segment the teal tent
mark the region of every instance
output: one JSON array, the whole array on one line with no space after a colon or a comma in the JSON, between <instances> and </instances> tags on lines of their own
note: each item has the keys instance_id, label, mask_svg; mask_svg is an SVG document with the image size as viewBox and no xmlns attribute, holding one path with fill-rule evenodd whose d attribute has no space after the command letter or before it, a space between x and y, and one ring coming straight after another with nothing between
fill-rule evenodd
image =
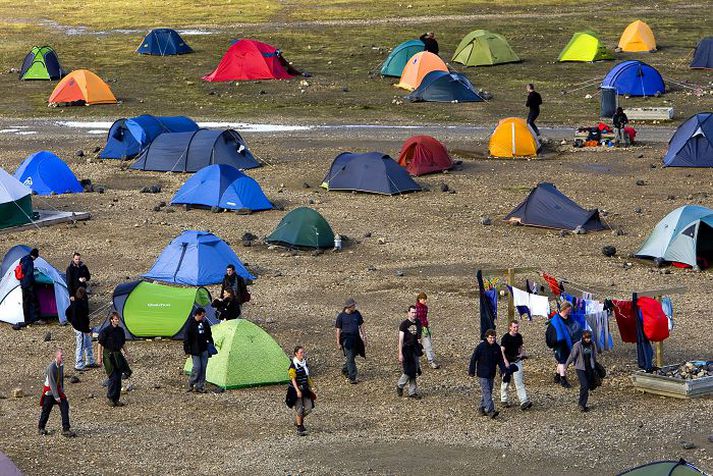
<instances>
[{"instance_id":1,"label":"teal tent","mask_svg":"<svg viewBox=\"0 0 713 476\"><path fill-rule=\"evenodd\" d=\"M425 47L424 43L420 40L408 40L395 47L386 59L382 65L380 73L383 76L401 77L403 69L410 58L417 53L424 51Z\"/></svg>"}]
</instances>

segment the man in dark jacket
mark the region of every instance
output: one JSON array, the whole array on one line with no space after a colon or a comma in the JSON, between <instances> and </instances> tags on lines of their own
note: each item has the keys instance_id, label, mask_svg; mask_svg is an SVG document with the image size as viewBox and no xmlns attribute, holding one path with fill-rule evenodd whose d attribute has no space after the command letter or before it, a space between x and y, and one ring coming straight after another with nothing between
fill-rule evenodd
<instances>
[{"instance_id":1,"label":"man in dark jacket","mask_svg":"<svg viewBox=\"0 0 713 476\"><path fill-rule=\"evenodd\" d=\"M338 314L335 323L337 347L341 349L345 358L345 362L342 369L342 374L346 376L351 384L357 384L357 368L355 360L356 356L362 354L366 346L366 334L363 326L364 322L362 315L356 308L356 301L350 297L345 303L342 312Z\"/></svg>"},{"instance_id":2,"label":"man in dark jacket","mask_svg":"<svg viewBox=\"0 0 713 476\"><path fill-rule=\"evenodd\" d=\"M225 289L230 288L233 290L233 294L238 304L241 305L249 300L248 295L247 285L244 278L236 273L234 264L229 264L226 268L226 274L225 274L222 282L220 295L223 296Z\"/></svg>"},{"instance_id":3,"label":"man in dark jacket","mask_svg":"<svg viewBox=\"0 0 713 476\"><path fill-rule=\"evenodd\" d=\"M439 53L439 46L437 41L433 32L426 32L418 38L423 42L425 46L424 50L433 54L438 55Z\"/></svg>"},{"instance_id":4,"label":"man in dark jacket","mask_svg":"<svg viewBox=\"0 0 713 476\"><path fill-rule=\"evenodd\" d=\"M67 309L65 314L75 331L76 348L75 355L75 363L74 368L78 371L83 371L89 368L94 368L98 367L94 360L92 345L91 330L89 326L89 310L85 288L81 287L77 289L73 300Z\"/></svg>"},{"instance_id":5,"label":"man in dark jacket","mask_svg":"<svg viewBox=\"0 0 713 476\"><path fill-rule=\"evenodd\" d=\"M128 358L128 353L125 347L126 337L124 329L119 326L120 320L120 315L116 312L112 312L110 316L110 325L104 328L99 334L98 340L99 344L99 364L103 364L105 371L109 378L107 396L110 406L115 407L120 407L125 405L120 399L122 373L129 377L132 372L128 365L124 353Z\"/></svg>"},{"instance_id":6,"label":"man in dark jacket","mask_svg":"<svg viewBox=\"0 0 713 476\"><path fill-rule=\"evenodd\" d=\"M485 334L486 340L479 343L476 347L471 357L469 369L469 376L478 376L481 389L481 400L479 410L481 415L487 415L493 419L500 413L496 411L492 396L494 383L497 367L499 367L502 375L506 375L507 371L500 346L496 343L496 332L492 329L488 329Z\"/></svg>"},{"instance_id":7,"label":"man in dark jacket","mask_svg":"<svg viewBox=\"0 0 713 476\"><path fill-rule=\"evenodd\" d=\"M184 352L192 357L192 369L188 383L188 392L195 391L199 393L205 393L206 372L209 356L208 346L213 343L212 333L209 322L205 318L206 313L204 308L197 308L192 318L189 319L184 336Z\"/></svg>"},{"instance_id":8,"label":"man in dark jacket","mask_svg":"<svg viewBox=\"0 0 713 476\"><path fill-rule=\"evenodd\" d=\"M24 319L27 324L36 323L43 323L39 318L39 304L35 290L34 260L39 257L39 249L33 248L28 255L24 256L20 261L23 277L20 281L20 285L22 294Z\"/></svg>"},{"instance_id":9,"label":"man in dark jacket","mask_svg":"<svg viewBox=\"0 0 713 476\"><path fill-rule=\"evenodd\" d=\"M66 281L70 297L70 300L74 300L78 288L82 287L86 289L91 276L87 267L81 260L81 256L79 252L75 252L69 265L66 271Z\"/></svg>"},{"instance_id":10,"label":"man in dark jacket","mask_svg":"<svg viewBox=\"0 0 713 476\"><path fill-rule=\"evenodd\" d=\"M542 99L540 94L537 91L536 93L534 84L528 83L526 88L528 95L526 105L529 109L527 120L528 125L530 126L538 137L540 136L540 132L535 123L535 119L536 120L540 113L540 107L542 103Z\"/></svg>"},{"instance_id":11,"label":"man in dark jacket","mask_svg":"<svg viewBox=\"0 0 713 476\"><path fill-rule=\"evenodd\" d=\"M414 305L408 307L408 314L406 319L399 325L398 350L398 359L402 366L403 372L397 383L396 391L398 396L403 396L404 387L408 382L408 398L420 399L420 395L417 392L417 385L416 378L420 371L420 364L419 359L423 354L420 342L422 327L421 321L417 317L416 306Z\"/></svg>"}]
</instances>

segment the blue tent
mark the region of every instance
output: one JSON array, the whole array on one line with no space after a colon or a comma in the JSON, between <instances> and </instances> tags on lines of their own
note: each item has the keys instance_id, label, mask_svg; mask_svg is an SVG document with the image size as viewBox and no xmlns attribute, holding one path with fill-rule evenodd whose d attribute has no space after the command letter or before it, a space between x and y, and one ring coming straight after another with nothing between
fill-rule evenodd
<instances>
[{"instance_id":1,"label":"blue tent","mask_svg":"<svg viewBox=\"0 0 713 476\"><path fill-rule=\"evenodd\" d=\"M70 168L56 155L48 151L39 151L27 157L14 173L14 177L31 189L33 193L40 195L62 194L69 193L79 193L83 192L83 188Z\"/></svg>"},{"instance_id":2,"label":"blue tent","mask_svg":"<svg viewBox=\"0 0 713 476\"><path fill-rule=\"evenodd\" d=\"M695 114L678 127L676 131L669 141L669 146L663 161L665 167L713 167L713 113L708 112Z\"/></svg>"},{"instance_id":3,"label":"blue tent","mask_svg":"<svg viewBox=\"0 0 713 476\"><path fill-rule=\"evenodd\" d=\"M345 152L336 157L323 181L323 186L330 190L357 191L371 193L391 195L413 191L420 191L421 187L411 178L407 170L401 166L389 156L380 152L373 152L360 154Z\"/></svg>"},{"instance_id":4,"label":"blue tent","mask_svg":"<svg viewBox=\"0 0 713 476\"><path fill-rule=\"evenodd\" d=\"M382 65L380 73L383 76L400 77L409 59L414 55L425 50L425 44L420 40L408 40L395 47L386 59Z\"/></svg>"},{"instance_id":5,"label":"blue tent","mask_svg":"<svg viewBox=\"0 0 713 476\"><path fill-rule=\"evenodd\" d=\"M13 264L16 261L22 258L30 253L31 249L29 246L23 245L15 245L7 251L5 255L2 260L2 263L0 267L0 276L4 276Z\"/></svg>"},{"instance_id":6,"label":"blue tent","mask_svg":"<svg viewBox=\"0 0 713 476\"><path fill-rule=\"evenodd\" d=\"M136 51L137 53L151 55L158 55L162 56L184 54L194 52L184 41L175 30L166 28L152 29L146 36Z\"/></svg>"},{"instance_id":7,"label":"blue tent","mask_svg":"<svg viewBox=\"0 0 713 476\"><path fill-rule=\"evenodd\" d=\"M482 102L483 98L475 91L473 86L465 75L458 73L453 73L442 71L432 71L425 76L416 90L404 97L413 102L429 101L432 102Z\"/></svg>"},{"instance_id":8,"label":"blue tent","mask_svg":"<svg viewBox=\"0 0 713 476\"><path fill-rule=\"evenodd\" d=\"M203 168L190 177L176 193L172 199L170 204L186 204L237 210L242 209L248 209L252 211L268 210L273 208L258 183L253 179L230 165L215 164Z\"/></svg>"},{"instance_id":9,"label":"blue tent","mask_svg":"<svg viewBox=\"0 0 713 476\"><path fill-rule=\"evenodd\" d=\"M635 60L629 60L615 65L607 74L601 84L602 89L607 87L616 89L617 95L640 96L654 96L665 93L665 84L661 75L655 68L643 62Z\"/></svg>"},{"instance_id":10,"label":"blue tent","mask_svg":"<svg viewBox=\"0 0 713 476\"><path fill-rule=\"evenodd\" d=\"M143 148L153 141L157 136L164 132L187 132L199 130L198 125L190 118L183 116L162 116L142 115L137 117L119 119L113 123L107 136L107 142L100 154L100 158L109 159L121 159L132 158L139 154Z\"/></svg>"},{"instance_id":11,"label":"blue tent","mask_svg":"<svg viewBox=\"0 0 713 476\"><path fill-rule=\"evenodd\" d=\"M163 250L150 270L143 277L163 282L195 286L218 284L222 282L228 264L233 264L237 274L246 279L256 279L253 275L249 273L230 246L214 234L204 231L187 230L171 241L167 247Z\"/></svg>"},{"instance_id":12,"label":"blue tent","mask_svg":"<svg viewBox=\"0 0 713 476\"><path fill-rule=\"evenodd\" d=\"M562 193L551 183L542 182L532 190L526 199L504 218L504 220L517 224L550 228L572 230L580 227L588 231L601 230L605 228L600 219L598 210L587 210L583 208Z\"/></svg>"},{"instance_id":13,"label":"blue tent","mask_svg":"<svg viewBox=\"0 0 713 476\"><path fill-rule=\"evenodd\" d=\"M695 50L690 66L692 68L713 69L713 37L705 37L700 41Z\"/></svg>"},{"instance_id":14,"label":"blue tent","mask_svg":"<svg viewBox=\"0 0 713 476\"><path fill-rule=\"evenodd\" d=\"M227 164L239 169L248 169L261 166L248 148L246 142L236 130L228 129L222 131L203 129L191 132L163 133L145 147L130 168L138 170L185 172L195 172L209 165L216 164Z\"/></svg>"}]
</instances>

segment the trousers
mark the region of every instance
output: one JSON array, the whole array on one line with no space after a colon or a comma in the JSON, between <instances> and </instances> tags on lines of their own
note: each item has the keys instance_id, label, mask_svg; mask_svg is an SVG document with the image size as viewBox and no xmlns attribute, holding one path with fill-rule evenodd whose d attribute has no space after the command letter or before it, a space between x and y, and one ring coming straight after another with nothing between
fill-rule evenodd
<instances>
[{"instance_id":1,"label":"trousers","mask_svg":"<svg viewBox=\"0 0 713 476\"><path fill-rule=\"evenodd\" d=\"M522 404L528 401L528 398L524 382L524 368L522 360L514 363L518 367L518 371L512 374L511 382L514 381L518 397L518 401ZM508 391L510 384L510 382L502 382L500 388L500 397L501 402L506 403L509 401L508 395Z\"/></svg>"},{"instance_id":2,"label":"trousers","mask_svg":"<svg viewBox=\"0 0 713 476\"><path fill-rule=\"evenodd\" d=\"M61 399L58 404L51 394L49 395L45 395L40 417L38 427L40 429L44 429L47 423L52 409L55 404L59 405L61 414L62 428L64 432L70 429L69 410L69 405L67 399Z\"/></svg>"},{"instance_id":3,"label":"trousers","mask_svg":"<svg viewBox=\"0 0 713 476\"><path fill-rule=\"evenodd\" d=\"M480 407L487 413L493 412L495 410L495 406L493 400L492 395L494 383L494 378L484 378L480 377L479 379L481 390L481 396Z\"/></svg>"}]
</instances>

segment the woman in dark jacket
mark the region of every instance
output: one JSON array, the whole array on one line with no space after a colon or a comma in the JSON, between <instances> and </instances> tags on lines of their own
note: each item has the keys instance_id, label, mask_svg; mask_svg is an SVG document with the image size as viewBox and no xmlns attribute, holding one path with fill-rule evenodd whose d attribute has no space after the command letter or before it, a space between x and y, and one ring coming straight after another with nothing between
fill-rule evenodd
<instances>
[{"instance_id":1,"label":"woman in dark jacket","mask_svg":"<svg viewBox=\"0 0 713 476\"><path fill-rule=\"evenodd\" d=\"M241 314L241 310L234 293L233 289L228 287L223 290L222 297L214 300L211 306L215 308L218 314L220 320L229 320L238 318Z\"/></svg>"},{"instance_id":2,"label":"woman in dark jacket","mask_svg":"<svg viewBox=\"0 0 713 476\"><path fill-rule=\"evenodd\" d=\"M585 330L582 335L582 339L574 344L565 365L567 367L574 362L580 385L579 402L579 411L586 412L590 410L587 406L589 391L594 389L596 380L595 374L596 370L596 355L597 351L596 344L593 342L590 330Z\"/></svg>"}]
</instances>

